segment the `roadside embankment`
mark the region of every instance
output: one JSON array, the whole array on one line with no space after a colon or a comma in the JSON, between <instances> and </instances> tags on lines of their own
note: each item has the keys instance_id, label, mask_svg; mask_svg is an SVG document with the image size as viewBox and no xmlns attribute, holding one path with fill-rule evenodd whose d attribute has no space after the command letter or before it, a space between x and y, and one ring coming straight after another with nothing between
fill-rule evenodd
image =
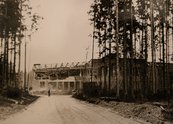
<instances>
[{"instance_id":1,"label":"roadside embankment","mask_svg":"<svg viewBox=\"0 0 173 124\"><path fill-rule=\"evenodd\" d=\"M40 97L36 96L34 96L27 93L23 94L21 97L17 98L10 98L0 95L0 120L2 120L8 118L8 116L20 111L23 109L27 108L25 107L27 106L33 102Z\"/></svg>"},{"instance_id":2,"label":"roadside embankment","mask_svg":"<svg viewBox=\"0 0 173 124\"><path fill-rule=\"evenodd\" d=\"M173 123L173 115L172 111L173 109L167 109L168 107L167 101L160 101L154 102L156 101L150 102L152 101L142 102L130 102L116 101L116 99L109 97L99 97L95 98L87 97L81 97L82 95L78 96L74 96L75 98L86 101L90 103L99 105L105 107L109 108L116 112L122 116L128 118L133 118L138 120L142 120L155 124L168 124Z\"/></svg>"}]
</instances>

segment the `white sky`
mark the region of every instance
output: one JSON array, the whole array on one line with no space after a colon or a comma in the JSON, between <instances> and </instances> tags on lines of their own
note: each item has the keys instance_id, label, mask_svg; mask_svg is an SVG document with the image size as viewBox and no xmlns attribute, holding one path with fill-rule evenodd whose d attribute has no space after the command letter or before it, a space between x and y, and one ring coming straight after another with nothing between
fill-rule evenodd
<instances>
[{"instance_id":1,"label":"white sky","mask_svg":"<svg viewBox=\"0 0 173 124\"><path fill-rule=\"evenodd\" d=\"M30 0L35 12L36 12L43 17L44 17L44 19L41 24L39 29L32 37L32 38L31 42L28 42L27 48L28 58L27 62L31 67L36 63L46 64L50 64L66 62L78 62L78 61L82 62L86 60L86 49L89 45L90 46L90 50L91 52L91 48L92 38L87 35L92 34L92 26L90 26L90 23L89 18L90 18L87 13L89 10L92 0ZM88 60L91 58L91 54L89 51L89 55Z\"/></svg>"}]
</instances>

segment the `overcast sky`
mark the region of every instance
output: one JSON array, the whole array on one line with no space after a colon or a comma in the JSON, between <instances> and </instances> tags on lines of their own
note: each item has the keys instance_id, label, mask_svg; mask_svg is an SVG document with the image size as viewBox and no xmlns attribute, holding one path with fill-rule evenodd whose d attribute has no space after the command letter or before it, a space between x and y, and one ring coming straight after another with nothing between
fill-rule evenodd
<instances>
[{"instance_id":1,"label":"overcast sky","mask_svg":"<svg viewBox=\"0 0 173 124\"><path fill-rule=\"evenodd\" d=\"M86 49L89 45L91 51L91 47L92 39L88 35L92 33L92 28L90 25L89 17L87 13L88 9L89 11L90 5L92 0L30 0L35 12L44 17L44 19L41 24L39 30L32 36L32 40L28 43L27 47L28 51L28 64L32 65L36 63L47 64L51 64L66 62L75 62L79 61L81 62L86 60ZM88 59L91 57L90 52L89 55Z\"/></svg>"}]
</instances>

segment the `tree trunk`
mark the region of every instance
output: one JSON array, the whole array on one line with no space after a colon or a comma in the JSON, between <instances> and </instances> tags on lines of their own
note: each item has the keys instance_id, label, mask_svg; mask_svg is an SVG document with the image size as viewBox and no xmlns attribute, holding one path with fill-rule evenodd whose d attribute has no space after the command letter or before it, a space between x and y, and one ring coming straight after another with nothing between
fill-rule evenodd
<instances>
[{"instance_id":1,"label":"tree trunk","mask_svg":"<svg viewBox=\"0 0 173 124\"><path fill-rule=\"evenodd\" d=\"M128 92L127 94L128 90L127 92L127 38L126 23L126 5L124 1L124 17L123 28L124 28L123 31L124 29L123 36L123 61L124 59L123 64L123 82L124 96L127 97Z\"/></svg>"},{"instance_id":2,"label":"tree trunk","mask_svg":"<svg viewBox=\"0 0 173 124\"><path fill-rule=\"evenodd\" d=\"M109 31L109 73L108 86L109 95L110 95L111 85L111 46L112 48L111 44L112 40L111 42L111 31ZM111 13L111 9L109 6L109 16ZM111 18L110 16L109 19L110 22L108 23L111 23ZM110 24L109 27L110 28L112 28Z\"/></svg>"},{"instance_id":3,"label":"tree trunk","mask_svg":"<svg viewBox=\"0 0 173 124\"><path fill-rule=\"evenodd\" d=\"M132 0L130 0L130 12L131 20L130 24L131 22L130 26L131 24L130 33L130 42L131 40L130 49L131 54L130 57L130 82L129 86L130 94L130 98L134 99L132 98L134 98L134 93L133 88L134 90L133 86L134 80L134 72L133 74L134 68L134 60L132 59L134 59L133 44L133 27L134 29L133 24L133 15L132 4Z\"/></svg>"},{"instance_id":4,"label":"tree trunk","mask_svg":"<svg viewBox=\"0 0 173 124\"><path fill-rule=\"evenodd\" d=\"M151 70L152 76L152 90L154 94L155 92L155 47L154 32L154 22L153 7L153 0L150 0L150 11L151 25L151 47L152 61L152 72Z\"/></svg>"},{"instance_id":5,"label":"tree trunk","mask_svg":"<svg viewBox=\"0 0 173 124\"><path fill-rule=\"evenodd\" d=\"M119 68L119 11L118 7L119 9L118 4L119 3L118 0L116 0L116 76L117 90L116 97L119 98L120 96L120 92L119 94L120 88L119 79L120 75Z\"/></svg>"},{"instance_id":6,"label":"tree trunk","mask_svg":"<svg viewBox=\"0 0 173 124\"><path fill-rule=\"evenodd\" d=\"M13 61L13 74L14 86L16 87L17 86L16 83L16 34L14 37L14 54L13 58L14 56Z\"/></svg>"}]
</instances>

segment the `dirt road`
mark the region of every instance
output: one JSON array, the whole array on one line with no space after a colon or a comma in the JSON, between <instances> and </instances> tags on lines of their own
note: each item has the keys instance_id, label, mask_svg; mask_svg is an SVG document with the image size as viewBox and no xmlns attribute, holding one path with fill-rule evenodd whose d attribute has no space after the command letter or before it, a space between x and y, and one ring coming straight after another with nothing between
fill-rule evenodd
<instances>
[{"instance_id":1,"label":"dirt road","mask_svg":"<svg viewBox=\"0 0 173 124\"><path fill-rule=\"evenodd\" d=\"M109 109L97 106L98 105L89 104L85 102L81 101L75 99L70 96L53 96L49 97L47 96L43 96L40 98L34 103L29 106L24 110L19 113L15 114L11 116L6 120L2 121L0 121L0 124L136 124L141 123L141 122L128 119L122 117L117 114Z\"/></svg>"}]
</instances>

